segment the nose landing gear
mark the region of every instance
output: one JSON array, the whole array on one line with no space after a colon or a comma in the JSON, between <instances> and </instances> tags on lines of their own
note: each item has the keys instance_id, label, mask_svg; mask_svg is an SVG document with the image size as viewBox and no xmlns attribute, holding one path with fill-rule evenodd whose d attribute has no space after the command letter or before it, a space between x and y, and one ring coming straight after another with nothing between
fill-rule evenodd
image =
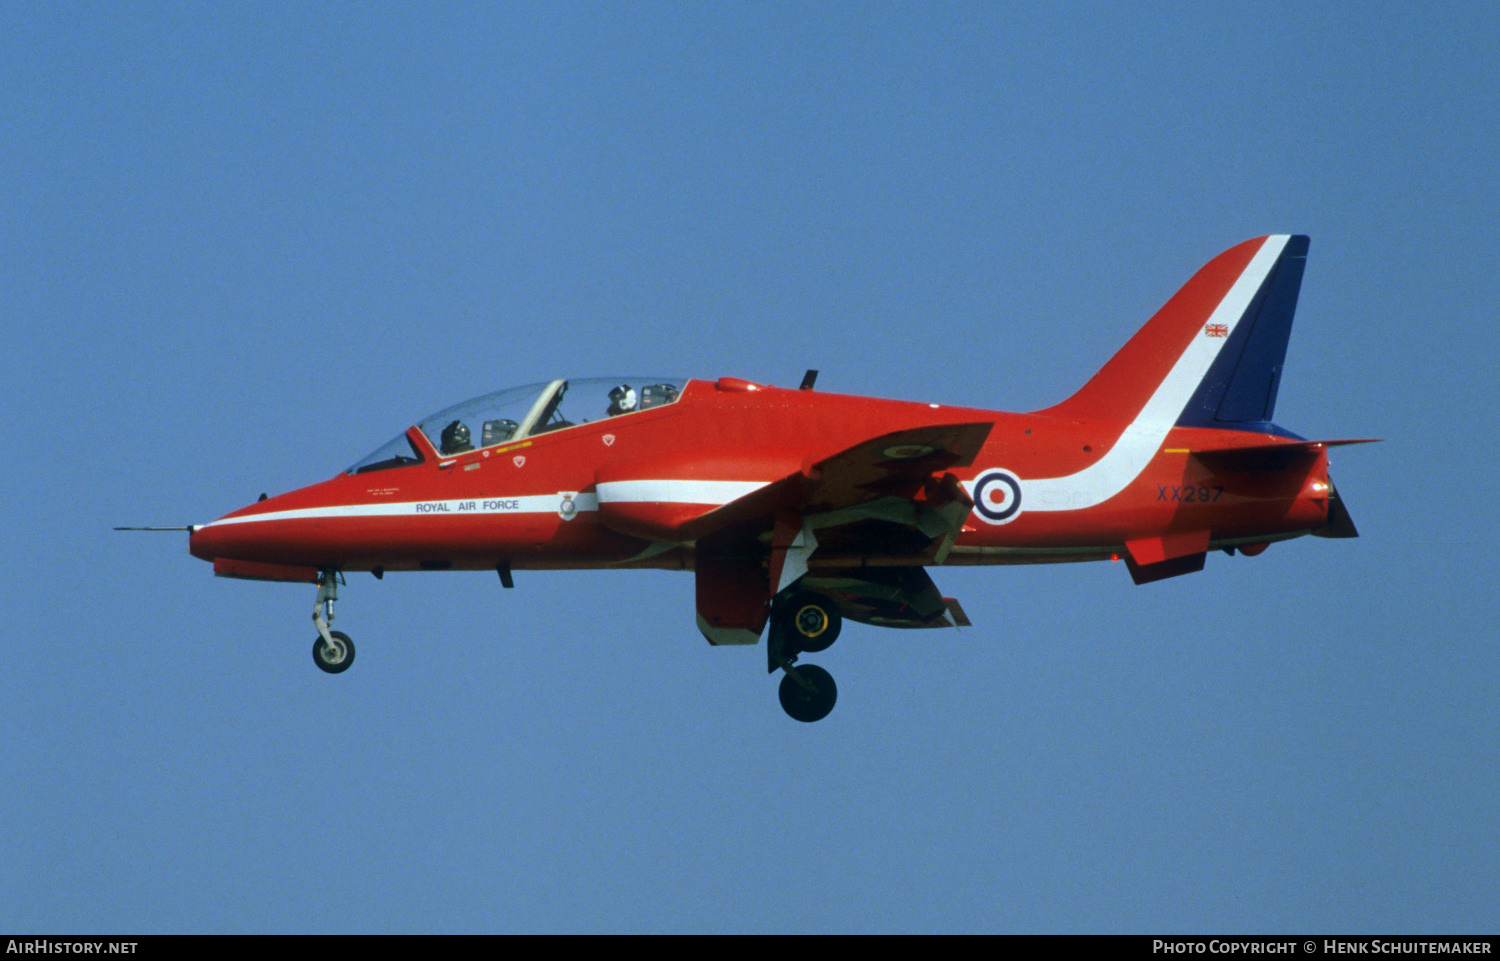
<instances>
[{"instance_id":1,"label":"nose landing gear","mask_svg":"<svg viewBox=\"0 0 1500 961\"><path fill-rule=\"evenodd\" d=\"M312 615L318 634L313 645L312 654L315 664L326 673L335 674L344 672L352 665L355 655L355 649L352 641L346 633L329 630L329 623L334 617L334 605L337 595L337 585L342 576L335 570L324 570L319 573L319 588Z\"/></svg>"}]
</instances>

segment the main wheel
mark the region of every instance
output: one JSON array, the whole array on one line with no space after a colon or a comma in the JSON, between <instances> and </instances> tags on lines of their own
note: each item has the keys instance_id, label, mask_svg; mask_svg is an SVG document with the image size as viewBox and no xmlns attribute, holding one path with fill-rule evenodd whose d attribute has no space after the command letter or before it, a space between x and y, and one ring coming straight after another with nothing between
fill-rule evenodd
<instances>
[{"instance_id":1,"label":"main wheel","mask_svg":"<svg viewBox=\"0 0 1500 961\"><path fill-rule=\"evenodd\" d=\"M355 657L355 648L349 636L339 631L331 631L330 635L334 643L331 647L320 634L315 640L312 651L313 658L317 666L325 672L332 674L342 673L352 665Z\"/></svg>"},{"instance_id":2,"label":"main wheel","mask_svg":"<svg viewBox=\"0 0 1500 961\"><path fill-rule=\"evenodd\" d=\"M823 719L832 711L837 698L837 688L831 675L825 670L814 665L803 665L792 669L799 676L793 677L790 670L784 675L779 688L779 698L785 712L795 720L809 723ZM809 686L799 683L799 678Z\"/></svg>"},{"instance_id":3,"label":"main wheel","mask_svg":"<svg viewBox=\"0 0 1500 961\"><path fill-rule=\"evenodd\" d=\"M822 652L832 645L839 635L841 628L841 615L838 609L828 598L816 593L801 593L794 596L783 609L783 620L789 637L799 651L809 653Z\"/></svg>"}]
</instances>

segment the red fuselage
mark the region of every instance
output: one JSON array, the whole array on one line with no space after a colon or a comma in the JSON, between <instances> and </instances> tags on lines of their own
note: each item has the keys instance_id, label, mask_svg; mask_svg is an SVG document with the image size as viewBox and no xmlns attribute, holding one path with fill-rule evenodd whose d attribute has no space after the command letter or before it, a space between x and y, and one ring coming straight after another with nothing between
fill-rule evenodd
<instances>
[{"instance_id":1,"label":"red fuselage","mask_svg":"<svg viewBox=\"0 0 1500 961\"><path fill-rule=\"evenodd\" d=\"M694 544L672 536L680 524L876 436L933 425L989 423L989 433L970 464L950 470L976 504L942 559L888 539L848 538L830 541L812 557L812 568L933 564L998 564L1094 560L1123 555L1128 545L1183 536L1200 538L1203 548L1257 545L1313 531L1328 522L1327 453L1272 434L1163 425L1146 451L1124 422L1074 420L1048 413L1014 414L760 386L726 378L687 381L675 403L571 425L516 441L444 457L417 427L406 433L418 462L338 476L237 510L193 532L190 551L225 575L313 581L318 570L569 569L621 567L694 568ZM1263 454L1246 470L1222 453L1237 448L1261 450L1285 444L1288 456L1270 465ZM1132 443L1138 453L1100 481L1109 454L1119 461ZM1019 509L1007 516L1005 502L1020 499Z\"/></svg>"},{"instance_id":2,"label":"red fuselage","mask_svg":"<svg viewBox=\"0 0 1500 961\"><path fill-rule=\"evenodd\" d=\"M828 649L846 620L882 627L927 629L969 624L960 602L941 593L927 566L1070 562L1120 558L1137 585L1200 571L1212 549L1256 555L1272 542L1306 534L1355 538L1355 526L1328 478L1328 446L1358 441L1304 441L1273 423L1276 396L1308 248L1306 236L1272 235L1240 243L1207 262L1080 390L1052 408L1017 414L816 392L812 370L796 391L729 378L710 381L655 377L564 380L498 391L435 413L333 479L259 502L192 530L189 549L226 577L316 582L314 661L327 673L342 673L355 659L352 640L329 626L341 574L352 571L490 569L510 588L512 570L646 567L694 571L696 626L711 644L752 645L765 633L768 670L783 672L778 698L791 718L810 723L828 715L838 695L831 674L798 658Z\"/></svg>"}]
</instances>

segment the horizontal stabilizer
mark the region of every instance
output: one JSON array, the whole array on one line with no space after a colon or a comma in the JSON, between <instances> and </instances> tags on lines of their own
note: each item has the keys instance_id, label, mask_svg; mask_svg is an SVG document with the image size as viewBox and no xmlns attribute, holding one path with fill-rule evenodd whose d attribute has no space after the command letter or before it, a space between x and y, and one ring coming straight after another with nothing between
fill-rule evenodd
<instances>
[{"instance_id":1,"label":"horizontal stabilizer","mask_svg":"<svg viewBox=\"0 0 1500 961\"><path fill-rule=\"evenodd\" d=\"M1310 456L1330 447L1379 442L1377 438L1348 439L1285 442L1203 449L1195 448L1190 451L1191 455L1208 466L1224 470L1271 470L1282 469L1299 457Z\"/></svg>"}]
</instances>

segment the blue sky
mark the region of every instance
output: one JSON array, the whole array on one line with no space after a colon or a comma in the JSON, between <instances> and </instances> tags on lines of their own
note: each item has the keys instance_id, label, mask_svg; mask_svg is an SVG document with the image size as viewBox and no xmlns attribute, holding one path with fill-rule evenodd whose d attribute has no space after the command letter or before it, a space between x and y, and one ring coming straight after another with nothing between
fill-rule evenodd
<instances>
[{"instance_id":1,"label":"blue sky","mask_svg":"<svg viewBox=\"0 0 1500 961\"><path fill-rule=\"evenodd\" d=\"M1493 932L1500 892L1495 590L1486 563L1496 537L1496 182L1499 15L1487 4L771 4L8 5L0 38L0 306L6 337L6 639L0 676L0 929L54 932L627 931ZM203 523L255 498L329 477L431 410L508 385L643 369L794 384L816 366L821 389L1003 409L1037 409L1070 394L1204 261L1237 241L1269 232L1309 233L1313 244L1276 413L1303 436L1387 438L1335 453L1334 474L1364 537L1288 542L1254 559L1214 556L1202 573L1137 589L1119 565L934 571L976 626L932 637L853 626L820 662L839 679L839 707L816 726L783 717L760 649L710 649L694 627L691 577L663 573L518 573L514 592L477 573L351 578L335 622L361 645L355 669L331 679L310 664L312 588L215 580L177 535L114 534L111 525Z\"/></svg>"}]
</instances>

